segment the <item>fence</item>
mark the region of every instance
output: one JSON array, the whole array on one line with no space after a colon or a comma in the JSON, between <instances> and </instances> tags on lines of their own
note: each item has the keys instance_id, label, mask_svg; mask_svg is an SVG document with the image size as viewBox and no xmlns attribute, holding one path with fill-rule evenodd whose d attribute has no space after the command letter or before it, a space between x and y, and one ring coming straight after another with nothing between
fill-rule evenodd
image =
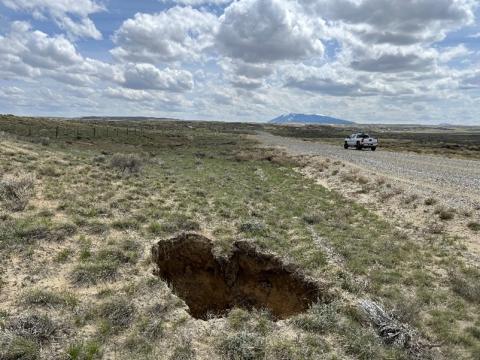
<instances>
[{"instance_id":1,"label":"fence","mask_svg":"<svg viewBox=\"0 0 480 360\"><path fill-rule=\"evenodd\" d=\"M107 138L120 138L147 137L145 128L141 126L131 127L133 126L115 126L94 124L94 125L74 123L63 123L58 125L47 122L43 122L37 124L33 121L27 124L13 121L5 121L0 118L0 131L4 131L18 136L27 137L47 137L51 139L84 139Z\"/></svg>"}]
</instances>

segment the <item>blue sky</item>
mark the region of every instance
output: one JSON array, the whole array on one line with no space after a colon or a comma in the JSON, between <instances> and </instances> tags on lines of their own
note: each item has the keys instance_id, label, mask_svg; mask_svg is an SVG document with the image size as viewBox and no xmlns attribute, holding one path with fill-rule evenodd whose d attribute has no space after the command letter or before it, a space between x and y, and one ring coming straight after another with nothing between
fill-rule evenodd
<instances>
[{"instance_id":1,"label":"blue sky","mask_svg":"<svg viewBox=\"0 0 480 360\"><path fill-rule=\"evenodd\" d=\"M191 119L264 121L287 112L318 113L361 122L403 123L449 123L480 125L480 12L478 0L236 0L107 0L0 0L0 113L49 116L126 115L164 116Z\"/></svg>"}]
</instances>

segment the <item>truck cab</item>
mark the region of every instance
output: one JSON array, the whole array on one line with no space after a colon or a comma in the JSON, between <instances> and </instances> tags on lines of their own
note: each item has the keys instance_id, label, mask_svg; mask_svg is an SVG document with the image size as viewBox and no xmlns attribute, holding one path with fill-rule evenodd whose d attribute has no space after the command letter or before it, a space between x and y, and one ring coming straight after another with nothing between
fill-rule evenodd
<instances>
[{"instance_id":1,"label":"truck cab","mask_svg":"<svg viewBox=\"0 0 480 360\"><path fill-rule=\"evenodd\" d=\"M344 148L347 149L350 147L354 147L358 150L362 150L364 148L369 148L373 151L375 151L378 145L378 140L365 133L356 133L344 139Z\"/></svg>"}]
</instances>

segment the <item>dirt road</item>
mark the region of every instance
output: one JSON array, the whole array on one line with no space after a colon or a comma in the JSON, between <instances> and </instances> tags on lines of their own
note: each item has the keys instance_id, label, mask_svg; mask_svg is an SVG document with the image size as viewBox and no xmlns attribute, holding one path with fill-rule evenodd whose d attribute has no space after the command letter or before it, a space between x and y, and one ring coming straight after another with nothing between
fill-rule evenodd
<instances>
[{"instance_id":1,"label":"dirt road","mask_svg":"<svg viewBox=\"0 0 480 360\"><path fill-rule=\"evenodd\" d=\"M383 151L381 147L375 152L368 150L359 151L354 149L348 150L343 149L343 144L333 145L276 136L261 131L255 138L267 147L280 147L291 155L316 155L349 163L363 169L365 177L371 174L381 174L397 182L405 188L414 188L415 192L419 192L426 196L434 196L441 199L450 206L457 208L480 208L480 161L447 158L439 156L429 156L412 153Z\"/></svg>"}]
</instances>

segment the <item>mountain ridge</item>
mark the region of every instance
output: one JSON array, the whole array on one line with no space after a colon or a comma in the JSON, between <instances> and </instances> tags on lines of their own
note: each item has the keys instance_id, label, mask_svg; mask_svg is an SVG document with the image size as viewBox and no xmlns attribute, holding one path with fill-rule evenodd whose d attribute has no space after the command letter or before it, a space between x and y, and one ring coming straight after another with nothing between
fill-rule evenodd
<instances>
[{"instance_id":1,"label":"mountain ridge","mask_svg":"<svg viewBox=\"0 0 480 360\"><path fill-rule=\"evenodd\" d=\"M317 114L308 114L292 113L284 114L269 121L269 123L276 124L287 124L291 123L312 124L338 125L348 125L355 124L354 122L350 121L323 115Z\"/></svg>"}]
</instances>

